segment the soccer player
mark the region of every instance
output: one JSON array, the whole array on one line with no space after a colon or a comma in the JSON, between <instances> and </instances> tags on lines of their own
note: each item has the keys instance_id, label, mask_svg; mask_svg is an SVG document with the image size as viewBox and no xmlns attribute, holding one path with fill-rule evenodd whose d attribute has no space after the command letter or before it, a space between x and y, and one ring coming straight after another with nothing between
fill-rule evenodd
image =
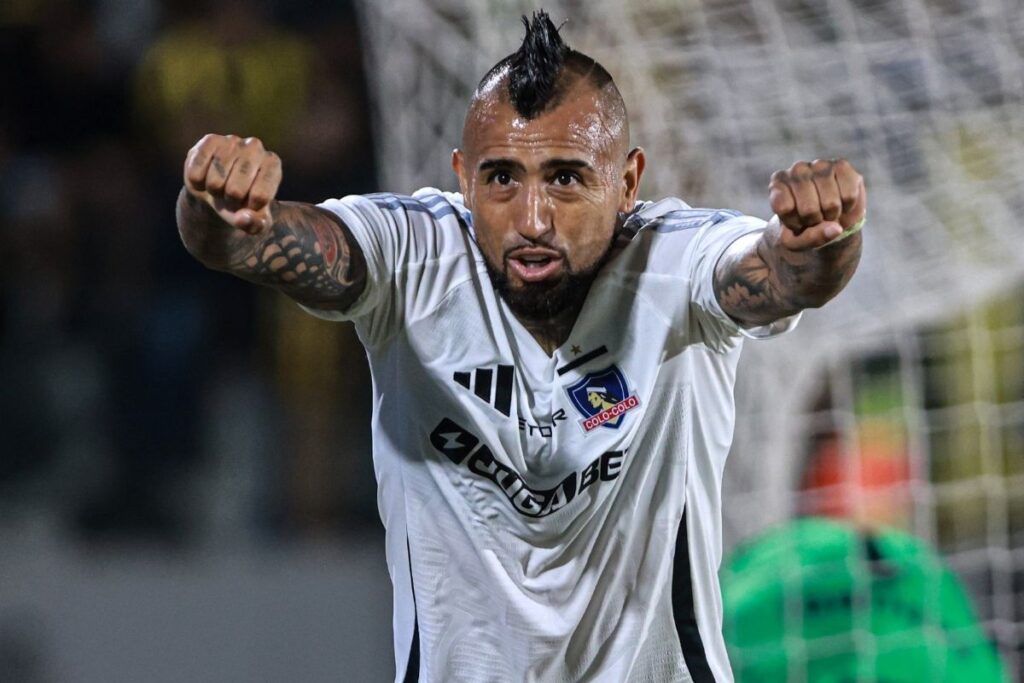
<instances>
[{"instance_id":1,"label":"soccer player","mask_svg":"<svg viewBox=\"0 0 1024 683\"><path fill-rule=\"evenodd\" d=\"M255 139L208 134L188 153L177 210L180 234L188 250L205 265L280 290L317 316L353 321L369 356L374 382L373 451L394 601L396 681L728 681L732 678L721 631L721 603L716 573L721 557L721 478L734 424L733 383L743 337L768 337L792 327L802 309L821 306L844 287L859 261L866 197L862 178L846 160L799 162L773 175L769 186L770 222L724 210L691 208L680 199L638 200L645 152L630 145L626 107L609 73L593 60L565 45L548 17L540 11L529 22L522 46L487 72L469 102L461 146L451 157L461 193L424 189L411 196L380 194L333 199L316 206L276 200L282 161Z\"/></svg>"}]
</instances>

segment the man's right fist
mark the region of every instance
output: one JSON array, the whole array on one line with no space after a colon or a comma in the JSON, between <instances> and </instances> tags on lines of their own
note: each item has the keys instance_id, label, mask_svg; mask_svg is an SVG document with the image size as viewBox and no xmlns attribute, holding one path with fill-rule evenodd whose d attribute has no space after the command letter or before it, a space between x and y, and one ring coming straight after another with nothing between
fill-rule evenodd
<instances>
[{"instance_id":1,"label":"man's right fist","mask_svg":"<svg viewBox=\"0 0 1024 683\"><path fill-rule=\"evenodd\" d=\"M271 202L275 197L282 178L282 167L279 155L266 150L259 139L251 137L242 139L234 135L207 134L188 152L184 167L184 184L187 191L212 207L223 220L232 226L252 234L262 231L272 225Z\"/></svg>"}]
</instances>

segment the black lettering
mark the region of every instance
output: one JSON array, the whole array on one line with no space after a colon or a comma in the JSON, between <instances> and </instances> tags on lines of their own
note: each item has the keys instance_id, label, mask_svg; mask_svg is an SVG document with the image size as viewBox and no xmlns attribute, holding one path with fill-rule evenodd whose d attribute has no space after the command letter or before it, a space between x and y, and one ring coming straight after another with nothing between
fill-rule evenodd
<instances>
[{"instance_id":1,"label":"black lettering","mask_svg":"<svg viewBox=\"0 0 1024 683\"><path fill-rule=\"evenodd\" d=\"M592 484L598 481L600 472L600 458L599 458L588 465L581 474L579 492L581 493Z\"/></svg>"},{"instance_id":2,"label":"black lettering","mask_svg":"<svg viewBox=\"0 0 1024 683\"><path fill-rule=\"evenodd\" d=\"M525 487L525 483L522 480L519 474L499 463L495 462L496 467L500 469L504 474L499 485L505 492L507 496L512 497L521 489Z\"/></svg>"},{"instance_id":3,"label":"black lettering","mask_svg":"<svg viewBox=\"0 0 1024 683\"><path fill-rule=\"evenodd\" d=\"M607 451L600 458L600 477L602 481L610 481L615 479L622 470L624 451Z\"/></svg>"},{"instance_id":4,"label":"black lettering","mask_svg":"<svg viewBox=\"0 0 1024 683\"><path fill-rule=\"evenodd\" d=\"M540 504L531 490L523 486L515 496L509 496L514 506L522 513L531 516L541 516L542 510Z\"/></svg>"},{"instance_id":5,"label":"black lettering","mask_svg":"<svg viewBox=\"0 0 1024 683\"><path fill-rule=\"evenodd\" d=\"M541 512L540 516L545 516L558 510L570 503L574 499L576 492L576 488L577 474L574 472L569 475L556 487L551 491L543 510Z\"/></svg>"},{"instance_id":6,"label":"black lettering","mask_svg":"<svg viewBox=\"0 0 1024 683\"><path fill-rule=\"evenodd\" d=\"M518 418L519 428L520 431L525 431L531 436L537 433L544 438L552 438L554 430L558 423L567 419L564 409L560 409L552 415L552 420L551 424L534 424L530 423L524 418Z\"/></svg>"},{"instance_id":7,"label":"black lettering","mask_svg":"<svg viewBox=\"0 0 1024 683\"><path fill-rule=\"evenodd\" d=\"M495 471L497 464L491 452L485 444L469 459L467 465L471 472L488 479L497 483Z\"/></svg>"},{"instance_id":8,"label":"black lettering","mask_svg":"<svg viewBox=\"0 0 1024 683\"><path fill-rule=\"evenodd\" d=\"M429 436L432 446L455 464L460 465L464 462L468 470L474 474L489 480L499 487L517 511L531 517L542 517L557 511L570 503L577 495L598 481L612 481L620 475L626 451L607 451L588 465L581 473L571 472L555 488L544 490L534 490L527 486L521 475L509 466L498 461L488 446L480 442L479 438L448 418L443 418ZM553 425L532 425L520 418L519 425L521 431L527 426L531 435L536 430L549 439L553 432ZM563 409L553 414L553 422L565 421L566 417Z\"/></svg>"}]
</instances>

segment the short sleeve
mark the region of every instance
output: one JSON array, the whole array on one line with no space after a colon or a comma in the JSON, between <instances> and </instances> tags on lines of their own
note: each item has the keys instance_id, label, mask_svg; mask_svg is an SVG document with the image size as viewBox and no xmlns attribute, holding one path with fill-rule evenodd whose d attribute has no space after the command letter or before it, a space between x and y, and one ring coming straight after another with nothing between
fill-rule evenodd
<instances>
[{"instance_id":1,"label":"short sleeve","mask_svg":"<svg viewBox=\"0 0 1024 683\"><path fill-rule=\"evenodd\" d=\"M724 253L733 242L749 234L762 232L766 226L765 221L753 217L739 215L720 222L709 222L700 228L691 245L690 263L691 269L691 291L690 314L697 333L705 344L714 350L725 350L733 347L741 336L756 339L768 338L790 330L799 322L800 314L781 319L767 325L750 328L745 328L727 314L722 308L715 293L714 280L716 266Z\"/></svg>"},{"instance_id":2,"label":"short sleeve","mask_svg":"<svg viewBox=\"0 0 1024 683\"><path fill-rule=\"evenodd\" d=\"M303 305L304 309L319 317L330 320L355 320L365 316L388 299L388 283L392 282L397 263L397 255L401 250L399 243L401 234L407 230L403 216L372 201L369 197L352 195L339 199L329 199L317 205L336 215L348 228L365 259L367 270L366 286L358 299L345 311L320 310Z\"/></svg>"},{"instance_id":3,"label":"short sleeve","mask_svg":"<svg viewBox=\"0 0 1024 683\"><path fill-rule=\"evenodd\" d=\"M344 312L320 310L303 306L309 313L325 319L354 321L364 342L372 345L383 341L408 322L410 316L431 308L435 299L443 298L445 287L452 279L445 266L467 255L465 224L470 218L459 196L434 190L421 190L413 196L390 194L353 195L321 202L318 206L333 213L346 225L365 259L368 279L359 298Z\"/></svg>"}]
</instances>

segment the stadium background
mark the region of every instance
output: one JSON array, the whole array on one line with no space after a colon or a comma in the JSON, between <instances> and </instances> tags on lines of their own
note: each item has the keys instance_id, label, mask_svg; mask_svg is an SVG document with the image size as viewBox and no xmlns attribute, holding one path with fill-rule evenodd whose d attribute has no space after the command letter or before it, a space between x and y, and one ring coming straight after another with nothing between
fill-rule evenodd
<instances>
[{"instance_id":1,"label":"stadium background","mask_svg":"<svg viewBox=\"0 0 1024 683\"><path fill-rule=\"evenodd\" d=\"M349 327L316 321L275 295L203 270L179 246L172 216L184 151L209 130L259 135L285 159L284 197L310 201L355 192L451 184L446 165L469 90L486 67L515 47L525 3L434 0L350 3L309 0L15 0L0 7L0 67L6 87L0 102L0 379L0 681L386 680L392 671L390 599L369 454L369 383L362 352ZM841 0L578 2L546 3L572 44L594 54L617 76L634 119L634 136L652 157L644 195L678 194L694 202L762 214L769 172L802 157L847 154L868 177L872 230L862 270L849 291L783 341L749 346L738 391L741 425L726 476L725 527L728 550L795 516L828 514L868 529L883 525L907 531L938 550L967 588L987 636L996 643L1011 680L1020 680L1024 604L1024 306L1021 301L1024 165L1024 9L1012 0Z\"/></svg>"}]
</instances>

